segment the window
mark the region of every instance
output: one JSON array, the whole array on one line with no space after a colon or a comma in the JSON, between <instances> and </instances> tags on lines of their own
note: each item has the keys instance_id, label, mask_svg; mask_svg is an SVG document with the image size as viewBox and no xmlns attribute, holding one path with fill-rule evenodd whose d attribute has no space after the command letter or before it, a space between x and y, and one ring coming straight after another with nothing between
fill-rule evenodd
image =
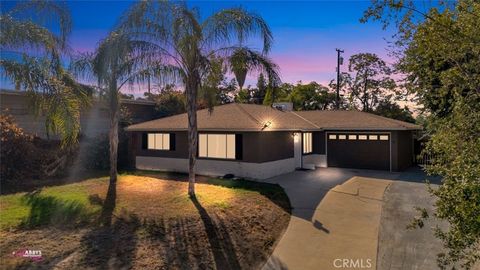
<instances>
[{"instance_id":1,"label":"window","mask_svg":"<svg viewBox=\"0 0 480 270\"><path fill-rule=\"evenodd\" d=\"M346 139L346 135L338 135L338 139L341 140L345 140Z\"/></svg>"},{"instance_id":2,"label":"window","mask_svg":"<svg viewBox=\"0 0 480 270\"><path fill-rule=\"evenodd\" d=\"M369 140L378 140L378 135L369 135Z\"/></svg>"},{"instance_id":3,"label":"window","mask_svg":"<svg viewBox=\"0 0 480 270\"><path fill-rule=\"evenodd\" d=\"M152 150L170 150L170 134L166 133L148 133L147 149Z\"/></svg>"},{"instance_id":4,"label":"window","mask_svg":"<svg viewBox=\"0 0 480 270\"><path fill-rule=\"evenodd\" d=\"M367 135L358 135L358 140L367 140Z\"/></svg>"},{"instance_id":5,"label":"window","mask_svg":"<svg viewBox=\"0 0 480 270\"><path fill-rule=\"evenodd\" d=\"M312 133L303 133L303 153L305 154L312 153Z\"/></svg>"},{"instance_id":6,"label":"window","mask_svg":"<svg viewBox=\"0 0 480 270\"><path fill-rule=\"evenodd\" d=\"M335 134L330 134L329 137L329 139L335 140L337 138Z\"/></svg>"},{"instance_id":7,"label":"window","mask_svg":"<svg viewBox=\"0 0 480 270\"><path fill-rule=\"evenodd\" d=\"M215 158L226 159L236 159L236 143L235 134L199 134L199 157Z\"/></svg>"},{"instance_id":8,"label":"window","mask_svg":"<svg viewBox=\"0 0 480 270\"><path fill-rule=\"evenodd\" d=\"M388 135L380 135L380 140L388 140Z\"/></svg>"},{"instance_id":9,"label":"window","mask_svg":"<svg viewBox=\"0 0 480 270\"><path fill-rule=\"evenodd\" d=\"M356 135L348 135L348 139L351 140L356 140L357 136L356 138Z\"/></svg>"}]
</instances>

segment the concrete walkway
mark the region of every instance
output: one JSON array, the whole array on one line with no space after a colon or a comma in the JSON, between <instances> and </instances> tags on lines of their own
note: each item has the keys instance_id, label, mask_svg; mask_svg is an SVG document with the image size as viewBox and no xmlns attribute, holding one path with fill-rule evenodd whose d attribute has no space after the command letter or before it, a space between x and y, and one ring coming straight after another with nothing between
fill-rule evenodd
<instances>
[{"instance_id":1,"label":"concrete walkway","mask_svg":"<svg viewBox=\"0 0 480 270\"><path fill-rule=\"evenodd\" d=\"M385 190L390 183L387 179L396 179L398 174L386 172L327 168L320 168L314 171L299 171L266 180L267 182L280 184L285 190L291 201L292 207L292 215L288 228L263 269L267 270L274 269L336 269L347 268L343 263L348 263L348 269L376 269L378 229L380 222L383 195Z\"/></svg>"}]
</instances>

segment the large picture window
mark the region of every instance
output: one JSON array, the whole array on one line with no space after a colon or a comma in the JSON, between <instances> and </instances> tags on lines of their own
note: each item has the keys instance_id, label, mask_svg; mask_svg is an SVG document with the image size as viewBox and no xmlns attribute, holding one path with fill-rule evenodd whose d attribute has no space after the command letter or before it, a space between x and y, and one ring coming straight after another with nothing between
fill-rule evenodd
<instances>
[{"instance_id":1,"label":"large picture window","mask_svg":"<svg viewBox=\"0 0 480 270\"><path fill-rule=\"evenodd\" d=\"M166 133L148 133L147 149L152 150L170 150L170 134Z\"/></svg>"},{"instance_id":2,"label":"large picture window","mask_svg":"<svg viewBox=\"0 0 480 270\"><path fill-rule=\"evenodd\" d=\"M313 150L312 143L312 133L303 133L303 154L313 153L312 152L312 148Z\"/></svg>"},{"instance_id":3,"label":"large picture window","mask_svg":"<svg viewBox=\"0 0 480 270\"><path fill-rule=\"evenodd\" d=\"M199 157L211 158L228 159L236 159L236 138L235 134L199 134Z\"/></svg>"}]
</instances>

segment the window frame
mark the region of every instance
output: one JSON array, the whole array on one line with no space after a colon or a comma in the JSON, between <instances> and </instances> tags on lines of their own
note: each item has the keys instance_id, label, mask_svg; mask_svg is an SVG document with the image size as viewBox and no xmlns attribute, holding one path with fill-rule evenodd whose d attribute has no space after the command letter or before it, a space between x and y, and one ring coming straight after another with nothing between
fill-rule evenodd
<instances>
[{"instance_id":1,"label":"window frame","mask_svg":"<svg viewBox=\"0 0 480 270\"><path fill-rule=\"evenodd\" d=\"M231 161L240 160L238 150L237 148L238 142L236 141L243 138L237 134L233 133L199 133L198 136L198 140L197 157L198 159L219 160ZM211 135L225 135L225 148L226 154L225 152L225 157L209 157L208 154L208 136ZM226 157L228 156L228 140L229 142L228 136L233 136L233 158ZM206 146L205 152L206 150L206 156L202 156L200 153L201 141L201 136L206 136Z\"/></svg>"},{"instance_id":2,"label":"window frame","mask_svg":"<svg viewBox=\"0 0 480 270\"><path fill-rule=\"evenodd\" d=\"M302 132L302 154L304 155L308 155L313 153L313 132ZM306 151L305 147L306 145L305 141L306 137L307 137L307 143L309 143L309 146ZM305 136L306 134L307 136Z\"/></svg>"},{"instance_id":3,"label":"window frame","mask_svg":"<svg viewBox=\"0 0 480 270\"><path fill-rule=\"evenodd\" d=\"M171 146L172 141L172 137L171 133L163 132L147 132L146 135L146 150L151 151L173 151L172 147ZM151 149L150 144L150 136L153 136L153 146ZM161 143L161 148L156 148L156 145L158 139ZM167 147L162 146L165 142L165 136L169 137L168 138L167 143ZM156 136L160 136L160 140L158 137Z\"/></svg>"}]
</instances>

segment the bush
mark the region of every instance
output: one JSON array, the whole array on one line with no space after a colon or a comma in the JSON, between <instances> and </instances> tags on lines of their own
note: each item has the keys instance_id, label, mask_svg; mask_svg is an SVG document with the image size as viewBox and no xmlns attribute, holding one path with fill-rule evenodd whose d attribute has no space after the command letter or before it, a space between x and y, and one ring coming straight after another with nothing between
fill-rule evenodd
<instances>
[{"instance_id":1,"label":"bush","mask_svg":"<svg viewBox=\"0 0 480 270\"><path fill-rule=\"evenodd\" d=\"M18 127L12 117L4 114L0 114L0 174L2 193L14 189L18 189L24 186L30 185L33 180L37 181L47 177L61 174L69 161L67 149L61 149L59 142L55 141L46 141L28 134Z\"/></svg>"},{"instance_id":2,"label":"bush","mask_svg":"<svg viewBox=\"0 0 480 270\"><path fill-rule=\"evenodd\" d=\"M81 142L82 147L86 147L86 151L85 158L83 164L86 169L95 170L109 170L110 166L110 160L109 141L108 134L102 134L92 138L87 138ZM128 153L128 138L126 133L121 128L119 132L118 153L117 168L120 170L124 169L128 169L129 164Z\"/></svg>"}]
</instances>

